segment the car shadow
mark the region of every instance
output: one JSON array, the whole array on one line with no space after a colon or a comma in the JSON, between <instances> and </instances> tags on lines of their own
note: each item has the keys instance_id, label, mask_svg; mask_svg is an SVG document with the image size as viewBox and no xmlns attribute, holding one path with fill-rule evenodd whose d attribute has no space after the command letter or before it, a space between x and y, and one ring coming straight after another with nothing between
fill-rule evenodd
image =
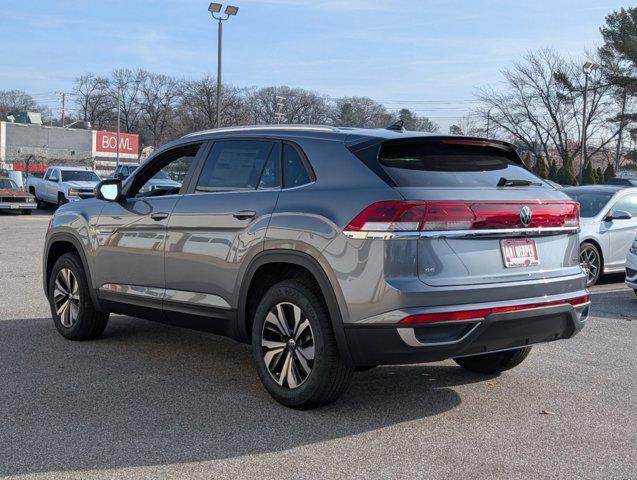
<instances>
[{"instance_id":1,"label":"car shadow","mask_svg":"<svg viewBox=\"0 0 637 480\"><path fill-rule=\"evenodd\" d=\"M315 410L295 411L276 404L263 389L251 363L249 347L224 338L115 315L101 339L89 342L70 342L57 334L50 319L0 320L0 376L2 380L0 421L0 476L31 473L157 465L202 461L281 451L304 445L358 434L443 413L459 405L462 399L451 387L485 380L454 366L439 364L416 366L383 367L356 374L349 389L337 403Z\"/></svg>"}]
</instances>

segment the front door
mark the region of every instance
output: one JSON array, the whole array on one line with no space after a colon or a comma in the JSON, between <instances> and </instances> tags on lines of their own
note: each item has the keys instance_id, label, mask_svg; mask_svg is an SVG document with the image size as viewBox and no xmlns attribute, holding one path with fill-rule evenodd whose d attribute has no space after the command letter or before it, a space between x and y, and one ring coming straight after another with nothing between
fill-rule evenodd
<instances>
[{"instance_id":1,"label":"front door","mask_svg":"<svg viewBox=\"0 0 637 480\"><path fill-rule=\"evenodd\" d=\"M618 219L603 222L608 229L609 241L609 253L605 263L606 270L620 270L624 268L627 254L630 247L637 233L637 194L627 194L618 199L610 209L609 213L620 211L629 213L633 218L627 219Z\"/></svg>"},{"instance_id":2,"label":"front door","mask_svg":"<svg viewBox=\"0 0 637 480\"><path fill-rule=\"evenodd\" d=\"M166 290L164 308L176 320L184 314L221 318L236 304L236 284L241 264L262 250L267 228L280 192L281 178L281 143L258 140L228 140L215 142L193 178L189 192L181 198L175 207L168 223L166 247ZM208 326L198 326L215 331L214 321Z\"/></svg>"},{"instance_id":3,"label":"front door","mask_svg":"<svg viewBox=\"0 0 637 480\"><path fill-rule=\"evenodd\" d=\"M152 303L156 308L160 308L165 285L164 252L168 219L189 179L188 173L194 166L194 161L200 145L196 144L170 151L146 163L127 183L124 189L125 198L118 202L107 202L101 213L96 230L98 244L95 257L95 281L101 294L115 300L119 297L124 297L129 301L136 298L141 304ZM169 189L153 189L152 177L168 175L183 186Z\"/></svg>"}]
</instances>

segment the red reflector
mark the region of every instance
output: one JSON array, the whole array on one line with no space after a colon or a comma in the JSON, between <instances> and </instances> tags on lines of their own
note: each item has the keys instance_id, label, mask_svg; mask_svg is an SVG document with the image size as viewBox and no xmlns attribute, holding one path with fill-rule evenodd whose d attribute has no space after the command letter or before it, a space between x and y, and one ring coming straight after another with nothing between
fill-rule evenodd
<instances>
[{"instance_id":1,"label":"red reflector","mask_svg":"<svg viewBox=\"0 0 637 480\"><path fill-rule=\"evenodd\" d=\"M480 319L490 314L531 309L542 307L569 304L575 306L589 302L590 298L589 294L570 299L511 306L496 307L472 310L419 314L408 316L401 320L400 324L407 324L428 323L452 321L476 319Z\"/></svg>"},{"instance_id":2,"label":"red reflector","mask_svg":"<svg viewBox=\"0 0 637 480\"><path fill-rule=\"evenodd\" d=\"M468 201L403 201L393 200L377 202L369 206L350 222L344 231L414 231L421 230L432 231L484 229L579 227L579 203L570 201L534 201L514 202ZM530 223L522 223L521 212L524 207L529 208L531 215Z\"/></svg>"}]
</instances>

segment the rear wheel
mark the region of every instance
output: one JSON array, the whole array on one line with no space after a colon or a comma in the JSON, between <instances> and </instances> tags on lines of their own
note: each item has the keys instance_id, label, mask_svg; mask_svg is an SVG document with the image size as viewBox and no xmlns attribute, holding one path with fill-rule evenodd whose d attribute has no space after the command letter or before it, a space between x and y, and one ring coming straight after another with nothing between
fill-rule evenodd
<instances>
[{"instance_id":1,"label":"rear wheel","mask_svg":"<svg viewBox=\"0 0 637 480\"><path fill-rule=\"evenodd\" d=\"M531 351L531 346L517 349L485 354L463 357L453 359L456 363L467 370L478 373L489 374L497 373L511 369L522 363Z\"/></svg>"},{"instance_id":2,"label":"rear wheel","mask_svg":"<svg viewBox=\"0 0 637 480\"><path fill-rule=\"evenodd\" d=\"M75 253L66 253L59 258L53 268L49 282L48 291L48 296L55 327L65 338L72 340L87 340L95 338L103 332L108 322L109 314L96 311L91 299L87 279L79 256Z\"/></svg>"},{"instance_id":3,"label":"rear wheel","mask_svg":"<svg viewBox=\"0 0 637 480\"><path fill-rule=\"evenodd\" d=\"M590 242L583 242L580 247L580 263L587 275L587 286L591 286L596 284L602 272L602 258L598 248Z\"/></svg>"},{"instance_id":4,"label":"rear wheel","mask_svg":"<svg viewBox=\"0 0 637 480\"><path fill-rule=\"evenodd\" d=\"M329 316L323 303L314 290L300 280L286 280L270 288L261 300L255 314L252 332L252 347L253 359L260 379L272 397L283 405L294 408L310 408L330 403L338 398L348 385L354 369L345 364L338 351Z\"/></svg>"}]
</instances>

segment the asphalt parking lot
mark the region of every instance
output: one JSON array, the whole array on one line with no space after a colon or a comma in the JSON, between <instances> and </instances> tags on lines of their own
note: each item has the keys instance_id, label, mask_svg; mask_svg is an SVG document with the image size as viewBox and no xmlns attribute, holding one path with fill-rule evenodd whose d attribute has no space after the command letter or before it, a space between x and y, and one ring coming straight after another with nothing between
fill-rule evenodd
<instances>
[{"instance_id":1,"label":"asphalt parking lot","mask_svg":"<svg viewBox=\"0 0 637 480\"><path fill-rule=\"evenodd\" d=\"M637 297L615 276L594 288L592 314L587 327L575 339L536 347L527 361L510 372L487 378L463 371L452 362L381 368L357 374L350 388L339 402L318 410L299 412L280 407L263 389L251 364L248 347L220 337L114 315L104 335L96 341L73 344L56 333L41 286L41 250L50 212L37 211L31 217L0 213L0 473L0 477L41 478L280 478L442 478L548 478L637 479L637 328Z\"/></svg>"}]
</instances>

